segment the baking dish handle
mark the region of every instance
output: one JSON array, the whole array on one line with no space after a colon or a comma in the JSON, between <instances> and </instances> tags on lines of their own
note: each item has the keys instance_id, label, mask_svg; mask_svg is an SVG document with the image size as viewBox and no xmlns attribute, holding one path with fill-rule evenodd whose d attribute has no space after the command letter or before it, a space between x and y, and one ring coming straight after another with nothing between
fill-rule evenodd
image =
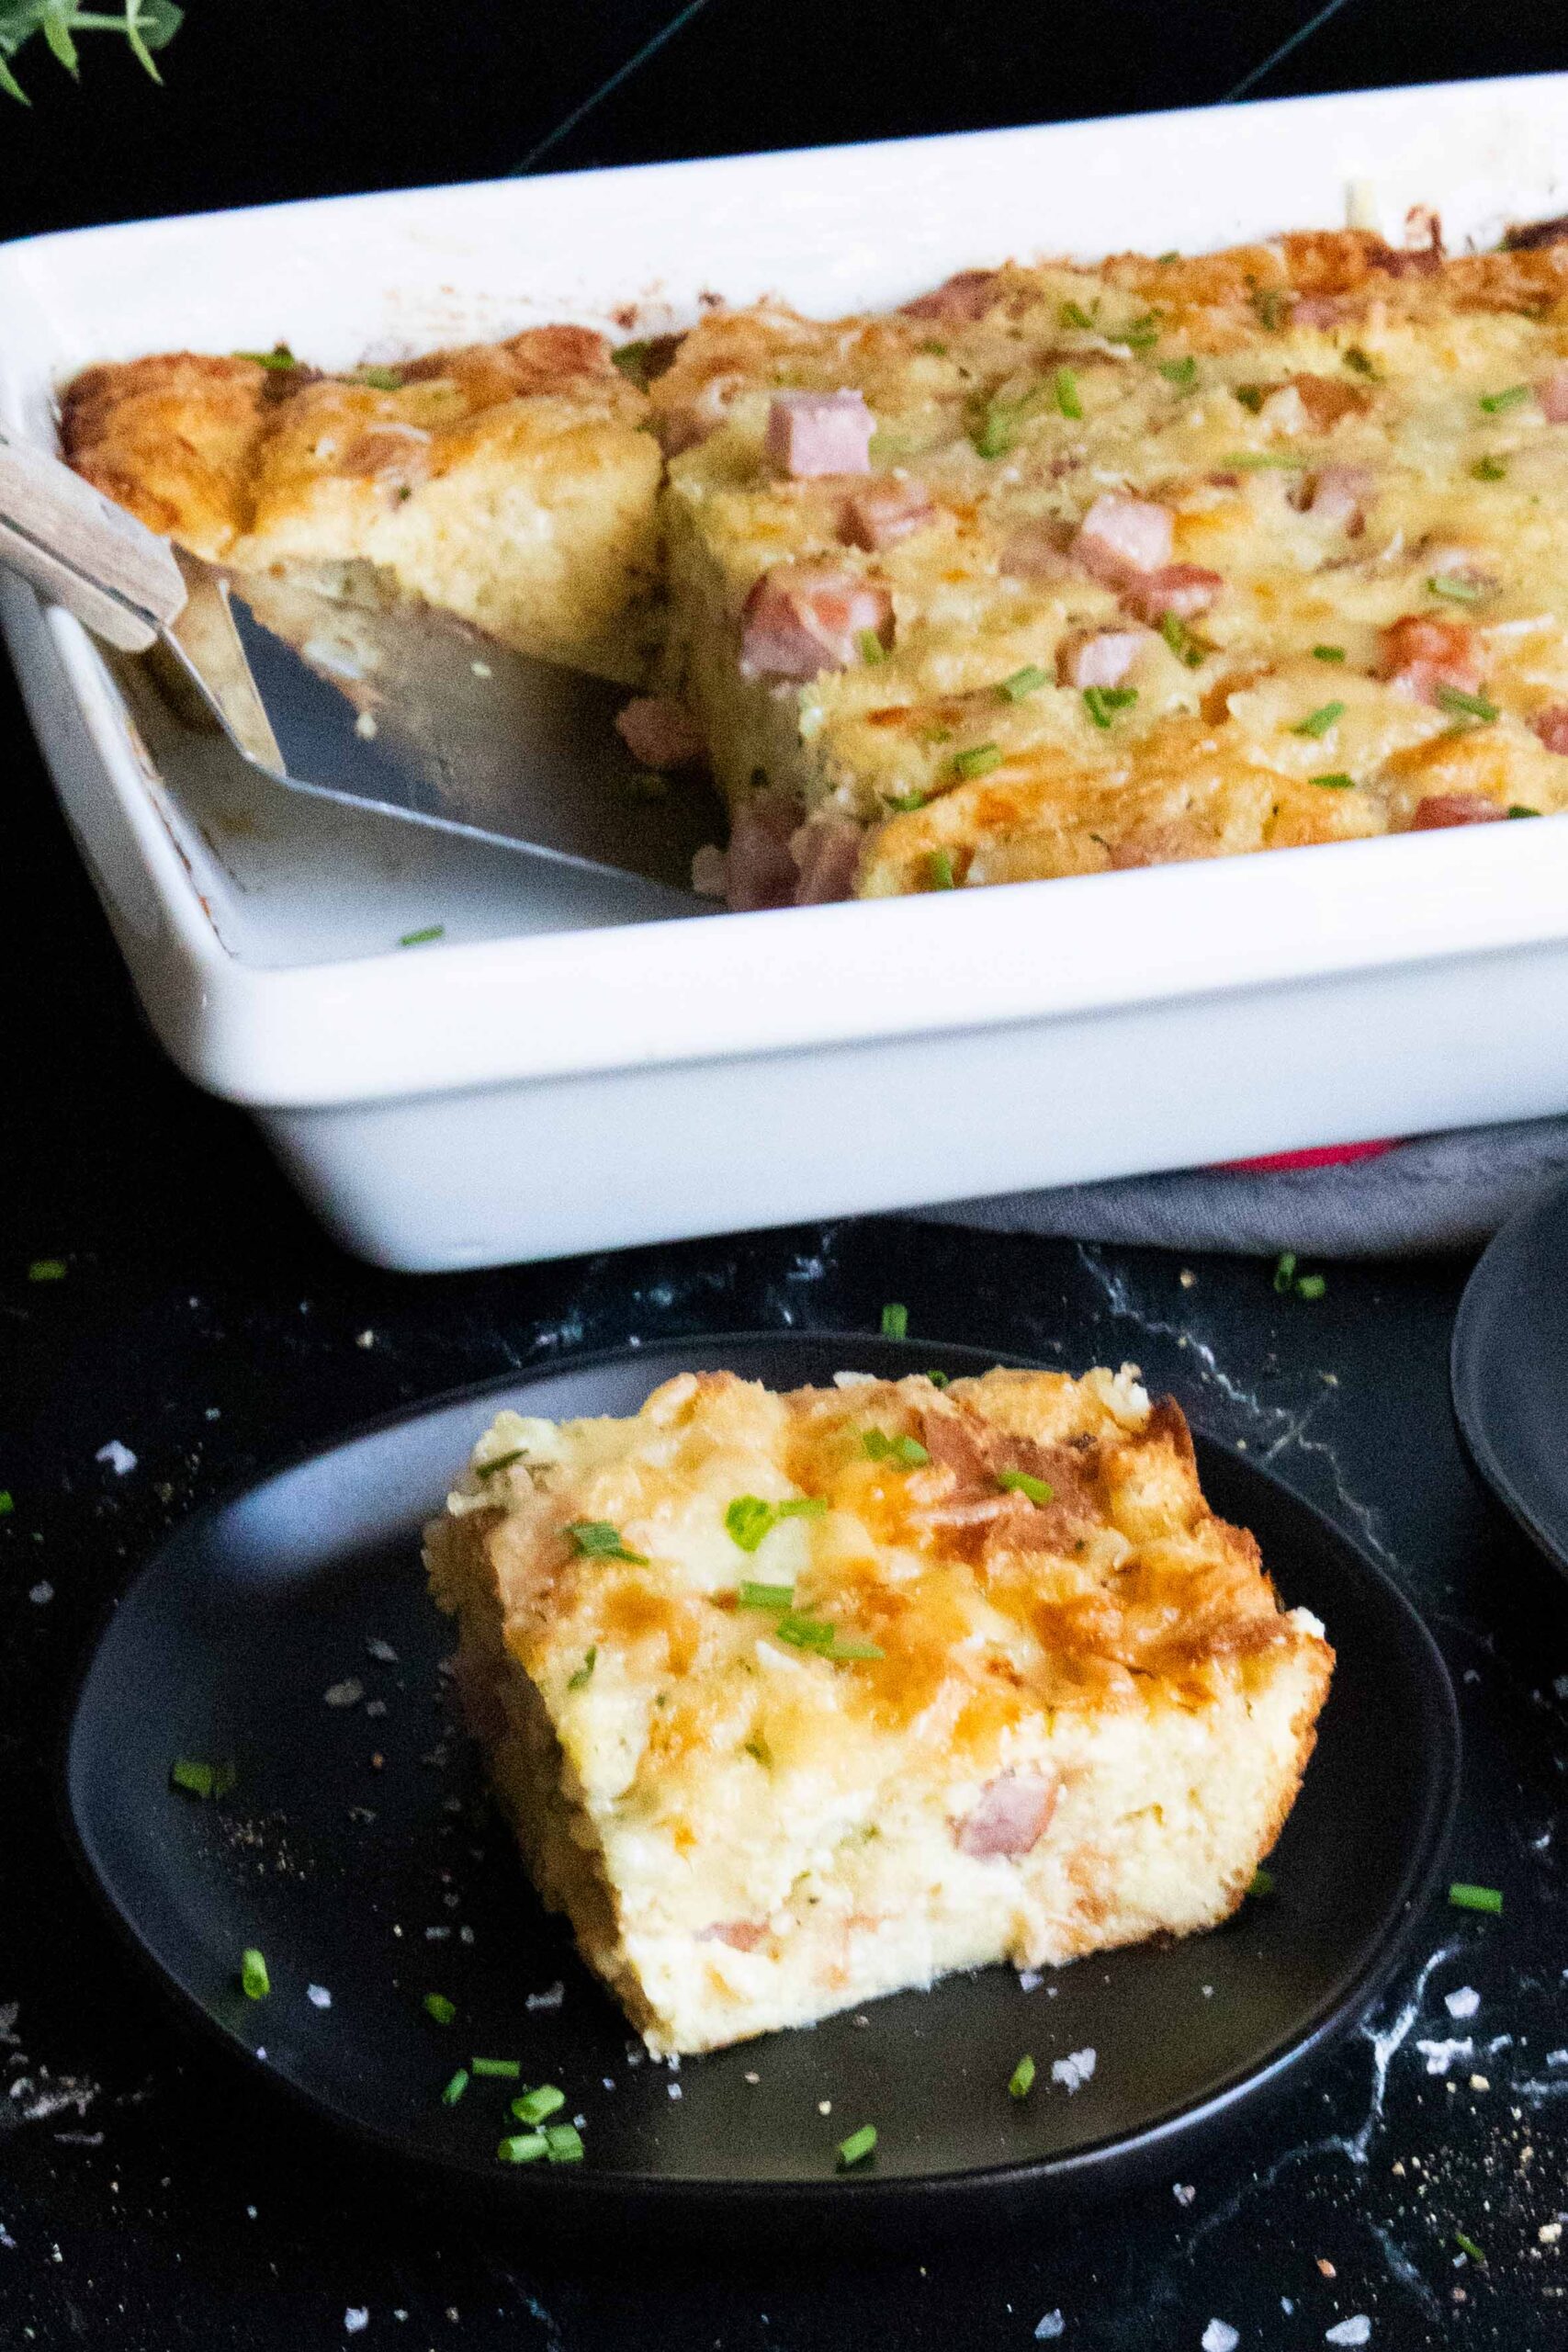
<instances>
[{"instance_id":1,"label":"baking dish handle","mask_svg":"<svg viewBox=\"0 0 1568 2352\"><path fill-rule=\"evenodd\" d=\"M127 650L146 650L186 603L185 582L167 544L46 452L0 429L0 564L17 572L109 643Z\"/></svg>"}]
</instances>

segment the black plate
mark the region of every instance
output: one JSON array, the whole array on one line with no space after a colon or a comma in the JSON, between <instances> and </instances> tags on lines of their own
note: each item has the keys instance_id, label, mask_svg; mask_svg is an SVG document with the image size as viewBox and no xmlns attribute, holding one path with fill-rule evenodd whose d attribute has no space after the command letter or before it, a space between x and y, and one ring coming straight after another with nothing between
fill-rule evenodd
<instances>
[{"instance_id":1,"label":"black plate","mask_svg":"<svg viewBox=\"0 0 1568 2352\"><path fill-rule=\"evenodd\" d=\"M1461 1432L1477 1470L1530 1538L1558 1568L1568 1575L1568 1460L1563 1442L1564 1403L1568 1396L1568 1183L1554 1186L1508 1221L1483 1252L1463 1294L1450 1351L1451 1394Z\"/></svg>"},{"instance_id":2,"label":"black plate","mask_svg":"<svg viewBox=\"0 0 1568 2352\"><path fill-rule=\"evenodd\" d=\"M1285 1595L1322 1614L1340 1657L1314 1759L1273 1862L1279 1892L1211 1936L1080 1962L1029 1989L998 1967L670 2069L649 2060L534 1896L505 1835L486 1814L471 1752L447 1726L435 1670L451 1635L424 1596L416 1541L477 1436L503 1404L554 1417L629 1411L677 1369L726 1366L781 1387L827 1380L836 1369L980 1371L996 1360L975 1350L839 1336L771 1335L689 1341L580 1362L424 1407L317 1453L186 1524L137 1577L103 1634L78 1695L66 1756L69 1809L89 1872L158 1974L231 2049L328 2119L385 2149L558 2211L694 2220L725 2200L748 2206L747 2234L784 2216L886 2222L898 2204L935 2219L1007 2211L1007 2190L1080 2189L1190 2161L1191 2136L1278 2083L1360 2013L1399 1951L1439 1862L1458 1774L1458 1720L1442 1660L1407 1601L1344 1536L1261 1471L1200 1438L1203 1484L1218 1510L1252 1527ZM581 2167L514 2171L496 2165L508 2086L478 2079L450 2109L439 2094L473 2052L518 2057L524 2081L560 2084L590 2150ZM196 1804L168 1788L172 1758L234 1758L237 1785L221 1804ZM881 2133L874 2160L853 2177L834 2177L834 2143L869 2120ZM258 2006L238 1989L236 1962L250 1944L265 1952L274 1989ZM1050 2076L1054 2059L1094 2050L1093 2078L1071 2093ZM1039 2087L1021 2104L1005 2088L1021 2052L1037 2058ZM462 2021L444 2030L421 2010L432 1989L457 2003ZM352 1678L367 1701L333 1708L322 1693Z\"/></svg>"}]
</instances>

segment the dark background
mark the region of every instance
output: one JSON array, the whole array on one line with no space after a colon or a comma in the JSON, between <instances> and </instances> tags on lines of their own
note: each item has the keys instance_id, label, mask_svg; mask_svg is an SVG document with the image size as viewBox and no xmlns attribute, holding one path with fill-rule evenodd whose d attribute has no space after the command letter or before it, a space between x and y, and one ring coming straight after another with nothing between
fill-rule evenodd
<instances>
[{"instance_id":1,"label":"dark background","mask_svg":"<svg viewBox=\"0 0 1568 2352\"><path fill-rule=\"evenodd\" d=\"M1568 1665L1557 1589L1484 1506L1459 1459L1448 1415L1444 1349L1465 1266L1333 1271L1325 1301L1280 1303L1254 1263L1194 1260L1191 1288L1157 1255L983 1241L889 1220L461 1278L408 1280L355 1266L319 1237L238 1114L186 1089L149 1043L2 673L0 676L0 1477L17 1507L0 1524L0 2352L94 2340L135 2352L277 2352L343 2343L345 2309L368 2306L367 2343L593 2352L644 2342L807 2352L891 2339L912 2347L1026 2346L1058 2308L1068 2347L1194 2347L1215 2315L1253 2346L1312 2346L1348 2313L1371 2317L1373 2346L1568 2345L1556 2212L1568 2205L1568 2103L1543 2054L1567 2042L1568 1896L1553 1844L1568 1752L1557 1679ZM936 2246L874 2264L829 2264L809 2242L763 2261L730 2245L677 2260L530 2237L378 2176L185 2041L107 1939L69 1874L52 1818L51 1757L71 1675L100 1611L164 1526L272 1456L409 1398L529 1363L563 1342L795 1321L867 1329L886 1296L908 1299L917 1330L1021 1350L1059 1342L1077 1361L1134 1356L1218 1435L1244 1442L1374 1547L1427 1611L1461 1683L1469 1753L1456 1871L1505 1887L1503 1925L1436 1912L1415 1957L1447 1951L1418 1999L1415 1962L1369 2026L1290 2104L1171 2185L987 2245ZM112 40L85 39L81 87L30 48L17 64L34 108L0 104L0 232L507 172L543 148L558 168L1100 113L1568 64L1568 31L1555 10L1348 0L1270 66L1313 13L1286 0L1202 10L1183 0L1000 9L893 0L708 0L597 104L593 94L671 20L667 0L546 0L447 10L357 0L196 0L155 91ZM1461 2030L1505 2046L1443 2078L1426 2074L1414 2041ZM1484 1997L1474 2029L1450 2026L1438 1994L1468 1980ZM92 1460L112 1436L140 1457L122 1481ZM63 1283L29 1283L30 1260L64 1258ZM1484 2246L1483 2268L1454 2250L1457 2229Z\"/></svg>"}]
</instances>

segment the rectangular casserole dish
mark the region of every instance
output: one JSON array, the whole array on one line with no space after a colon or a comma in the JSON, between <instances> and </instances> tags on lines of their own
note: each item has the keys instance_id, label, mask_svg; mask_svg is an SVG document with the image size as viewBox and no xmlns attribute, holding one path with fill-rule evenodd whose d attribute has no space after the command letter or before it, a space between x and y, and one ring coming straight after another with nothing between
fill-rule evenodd
<instances>
[{"instance_id":1,"label":"rectangular casserole dish","mask_svg":"<svg viewBox=\"0 0 1568 2352\"><path fill-rule=\"evenodd\" d=\"M1149 1170L1241 1155L1568 1110L1568 1058L1548 1010L1568 981L1568 825L1485 827L947 895L691 921L606 925L575 884L551 887L507 854L243 786L220 758L154 758L97 650L74 622L6 582L3 622L47 761L154 1029L194 1081L248 1106L302 1190L345 1246L399 1269L448 1269ZM1343 226L1348 209L1397 241L1411 207L1438 210L1451 247L1495 243L1506 224L1568 209L1568 76L1543 76L361 198L75 232L0 247L0 422L48 443L53 388L85 362L168 348L294 347L338 366L566 318L627 334L688 322L711 293L739 304L772 292L818 314L901 300L961 267L1043 253L1211 247L1294 227ZM436 922L446 935L414 952L394 943Z\"/></svg>"}]
</instances>

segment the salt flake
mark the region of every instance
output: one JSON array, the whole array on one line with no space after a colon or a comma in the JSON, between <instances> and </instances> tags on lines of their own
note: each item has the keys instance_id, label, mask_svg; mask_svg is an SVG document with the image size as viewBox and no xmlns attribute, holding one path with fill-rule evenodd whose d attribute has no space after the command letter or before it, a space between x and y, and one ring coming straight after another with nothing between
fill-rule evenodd
<instances>
[{"instance_id":1,"label":"salt flake","mask_svg":"<svg viewBox=\"0 0 1568 2352\"><path fill-rule=\"evenodd\" d=\"M95 1460L112 1468L116 1475L123 1476L137 1467L138 1457L134 1453L117 1439L108 1442L95 1453Z\"/></svg>"},{"instance_id":2,"label":"salt flake","mask_svg":"<svg viewBox=\"0 0 1568 2352\"><path fill-rule=\"evenodd\" d=\"M1034 2331L1035 2339L1039 2341L1056 2340L1064 2335L1066 2324L1061 2310L1055 2309L1043 2315Z\"/></svg>"},{"instance_id":3,"label":"salt flake","mask_svg":"<svg viewBox=\"0 0 1568 2352\"><path fill-rule=\"evenodd\" d=\"M307 1996L311 2005L320 2009L330 2009L332 2006L332 1996L329 1989L320 1984L311 1984L307 1985Z\"/></svg>"},{"instance_id":4,"label":"salt flake","mask_svg":"<svg viewBox=\"0 0 1568 2352\"><path fill-rule=\"evenodd\" d=\"M355 1678L347 1678L330 1686L323 1692L323 1702L329 1708L341 1709L355 1706L364 1696L364 1684Z\"/></svg>"},{"instance_id":5,"label":"salt flake","mask_svg":"<svg viewBox=\"0 0 1568 2352\"><path fill-rule=\"evenodd\" d=\"M1089 2080L1095 2072L1098 2052L1089 2046L1054 2062L1051 2070L1052 2081L1063 2084L1069 2092L1073 2093Z\"/></svg>"},{"instance_id":6,"label":"salt flake","mask_svg":"<svg viewBox=\"0 0 1568 2352\"><path fill-rule=\"evenodd\" d=\"M1240 2341L1239 2332L1231 2324L1216 2317L1210 2320L1200 2340L1202 2352L1235 2352Z\"/></svg>"},{"instance_id":7,"label":"salt flake","mask_svg":"<svg viewBox=\"0 0 1568 2352\"><path fill-rule=\"evenodd\" d=\"M1192 2204L1196 2196L1196 2188L1193 2184L1173 2183L1171 2191L1179 2204L1185 2208Z\"/></svg>"},{"instance_id":8,"label":"salt flake","mask_svg":"<svg viewBox=\"0 0 1568 2352\"><path fill-rule=\"evenodd\" d=\"M344 2311L344 2324L345 2334L353 2335L364 2331L368 2325L369 2314L367 2307L350 2307Z\"/></svg>"},{"instance_id":9,"label":"salt flake","mask_svg":"<svg viewBox=\"0 0 1568 2352\"><path fill-rule=\"evenodd\" d=\"M1455 2058L1473 2055L1473 2041L1467 2038L1461 2040L1417 2040L1416 2049L1427 2061L1426 2071L1430 2075L1447 2075Z\"/></svg>"},{"instance_id":10,"label":"salt flake","mask_svg":"<svg viewBox=\"0 0 1568 2352\"><path fill-rule=\"evenodd\" d=\"M558 1981L542 1992L525 1996L525 2008L530 2011L559 2009L564 2002L564 1983Z\"/></svg>"},{"instance_id":11,"label":"salt flake","mask_svg":"<svg viewBox=\"0 0 1568 2352\"><path fill-rule=\"evenodd\" d=\"M1367 2314L1356 2314L1325 2330L1325 2342L1342 2346L1358 2346L1366 2345L1371 2337L1371 2320Z\"/></svg>"},{"instance_id":12,"label":"salt flake","mask_svg":"<svg viewBox=\"0 0 1568 2352\"><path fill-rule=\"evenodd\" d=\"M1445 2006L1450 2017L1456 2019L1467 2019L1475 2016L1480 2007L1480 1996L1476 1988L1468 1985L1460 1987L1445 1996Z\"/></svg>"}]
</instances>

